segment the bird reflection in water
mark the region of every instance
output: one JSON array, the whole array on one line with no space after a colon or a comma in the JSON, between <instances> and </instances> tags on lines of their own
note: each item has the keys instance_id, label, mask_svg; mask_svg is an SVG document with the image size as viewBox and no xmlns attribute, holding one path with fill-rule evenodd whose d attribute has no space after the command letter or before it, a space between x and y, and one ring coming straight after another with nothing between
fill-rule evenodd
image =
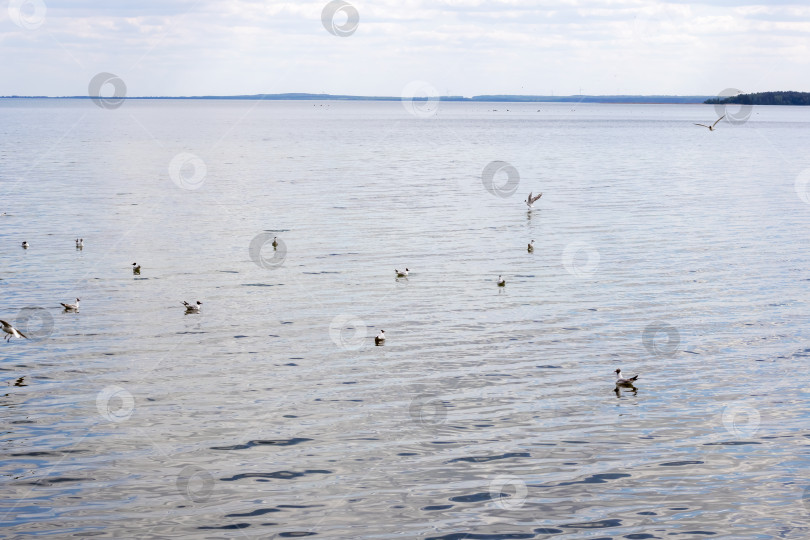
<instances>
[{"instance_id":1,"label":"bird reflection in water","mask_svg":"<svg viewBox=\"0 0 810 540\"><path fill-rule=\"evenodd\" d=\"M633 396L637 396L638 390L635 386L631 385L621 385L621 387L618 385L614 387L614 392L617 398L622 398L622 389L625 389L627 391L631 391Z\"/></svg>"}]
</instances>

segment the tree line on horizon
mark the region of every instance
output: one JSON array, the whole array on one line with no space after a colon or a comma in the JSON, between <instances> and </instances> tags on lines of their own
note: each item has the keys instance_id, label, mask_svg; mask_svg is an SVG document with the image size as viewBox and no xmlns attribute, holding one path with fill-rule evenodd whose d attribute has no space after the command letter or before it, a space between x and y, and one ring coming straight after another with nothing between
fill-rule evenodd
<instances>
[{"instance_id":1,"label":"tree line on horizon","mask_svg":"<svg viewBox=\"0 0 810 540\"><path fill-rule=\"evenodd\" d=\"M772 92L765 92L742 94L725 98L711 98L705 101L706 104L730 104L753 105L810 105L810 92L784 91L776 91Z\"/></svg>"}]
</instances>

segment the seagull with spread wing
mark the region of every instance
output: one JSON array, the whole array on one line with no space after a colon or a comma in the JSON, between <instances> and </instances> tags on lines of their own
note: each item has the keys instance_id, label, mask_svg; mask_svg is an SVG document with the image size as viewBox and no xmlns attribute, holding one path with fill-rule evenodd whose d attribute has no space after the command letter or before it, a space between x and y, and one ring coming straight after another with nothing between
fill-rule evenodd
<instances>
[{"instance_id":1,"label":"seagull with spread wing","mask_svg":"<svg viewBox=\"0 0 810 540\"><path fill-rule=\"evenodd\" d=\"M724 115L719 118L711 125L707 125L698 123L694 123L694 125L696 125L708 128L710 131L714 131L716 124L726 116Z\"/></svg>"},{"instance_id":2,"label":"seagull with spread wing","mask_svg":"<svg viewBox=\"0 0 810 540\"><path fill-rule=\"evenodd\" d=\"M525 201L524 201L530 209L532 208L534 203L541 198L543 194L542 192L536 196L533 197L533 193L531 191L528 197Z\"/></svg>"}]
</instances>

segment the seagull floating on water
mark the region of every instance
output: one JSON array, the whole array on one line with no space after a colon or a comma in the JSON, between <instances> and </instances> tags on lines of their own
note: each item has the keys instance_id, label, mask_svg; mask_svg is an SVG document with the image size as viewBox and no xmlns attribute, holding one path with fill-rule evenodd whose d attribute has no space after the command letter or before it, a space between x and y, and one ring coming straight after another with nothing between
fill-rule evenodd
<instances>
[{"instance_id":1,"label":"seagull floating on water","mask_svg":"<svg viewBox=\"0 0 810 540\"><path fill-rule=\"evenodd\" d=\"M27 241L23 241L22 244L21 243L23 249L28 249L29 245Z\"/></svg>"},{"instance_id":2,"label":"seagull floating on water","mask_svg":"<svg viewBox=\"0 0 810 540\"><path fill-rule=\"evenodd\" d=\"M533 193L531 191L528 197L525 201L524 201L530 209L532 208L534 203L541 198L543 194L542 192L536 196L533 197Z\"/></svg>"},{"instance_id":3,"label":"seagull floating on water","mask_svg":"<svg viewBox=\"0 0 810 540\"><path fill-rule=\"evenodd\" d=\"M2 324L2 330L9 335L5 338L7 342L13 337L22 337L28 339L30 339L20 332L9 323L0 319L0 324Z\"/></svg>"},{"instance_id":4,"label":"seagull floating on water","mask_svg":"<svg viewBox=\"0 0 810 540\"><path fill-rule=\"evenodd\" d=\"M639 375L635 375L631 377L627 378L621 378L621 369L616 369L615 372L617 377L616 384L618 386L633 386L633 383L637 380Z\"/></svg>"},{"instance_id":5,"label":"seagull floating on water","mask_svg":"<svg viewBox=\"0 0 810 540\"><path fill-rule=\"evenodd\" d=\"M133 264L132 262L133 274L140 275L141 267L141 266L134 262Z\"/></svg>"},{"instance_id":6,"label":"seagull floating on water","mask_svg":"<svg viewBox=\"0 0 810 540\"><path fill-rule=\"evenodd\" d=\"M199 313L201 308L202 302L197 300L196 305L187 303L189 302L184 301L181 303L185 306L186 310L186 313Z\"/></svg>"},{"instance_id":7,"label":"seagull floating on water","mask_svg":"<svg viewBox=\"0 0 810 540\"><path fill-rule=\"evenodd\" d=\"M404 271L401 271L397 269L395 269L396 276L399 277L407 277L409 272L409 269L406 267Z\"/></svg>"},{"instance_id":8,"label":"seagull floating on water","mask_svg":"<svg viewBox=\"0 0 810 540\"><path fill-rule=\"evenodd\" d=\"M714 131L717 124L717 123L725 117L725 115L723 115L715 121L712 125L708 125L696 123L693 124L695 125L705 127L709 129L710 131Z\"/></svg>"},{"instance_id":9,"label":"seagull floating on water","mask_svg":"<svg viewBox=\"0 0 810 540\"><path fill-rule=\"evenodd\" d=\"M498 277L497 285L501 287L504 287L506 283L505 279L502 278L500 274Z\"/></svg>"},{"instance_id":10,"label":"seagull floating on water","mask_svg":"<svg viewBox=\"0 0 810 540\"><path fill-rule=\"evenodd\" d=\"M60 303L64 308L67 311L79 311L80 299L76 297L76 303L74 304L70 304Z\"/></svg>"},{"instance_id":11,"label":"seagull floating on water","mask_svg":"<svg viewBox=\"0 0 810 540\"><path fill-rule=\"evenodd\" d=\"M83 247L83 239L76 239L76 248L78 249L82 249Z\"/></svg>"},{"instance_id":12,"label":"seagull floating on water","mask_svg":"<svg viewBox=\"0 0 810 540\"><path fill-rule=\"evenodd\" d=\"M531 241L528 245L527 249L530 253L534 251L534 245L533 247L534 241L535 240L531 240Z\"/></svg>"},{"instance_id":13,"label":"seagull floating on water","mask_svg":"<svg viewBox=\"0 0 810 540\"><path fill-rule=\"evenodd\" d=\"M384 344L385 340L384 330L380 330L380 332L375 338L375 343L376 345L380 345Z\"/></svg>"}]
</instances>

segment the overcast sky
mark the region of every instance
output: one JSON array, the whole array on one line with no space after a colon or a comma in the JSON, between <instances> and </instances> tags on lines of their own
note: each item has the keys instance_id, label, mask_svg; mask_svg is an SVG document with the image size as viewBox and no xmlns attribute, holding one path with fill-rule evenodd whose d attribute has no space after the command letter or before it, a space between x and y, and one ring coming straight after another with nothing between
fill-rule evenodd
<instances>
[{"instance_id":1,"label":"overcast sky","mask_svg":"<svg viewBox=\"0 0 810 540\"><path fill-rule=\"evenodd\" d=\"M426 81L444 95L517 94L669 94L715 95L730 87L747 92L790 89L810 92L810 1L707 0L703 2L628 0L352 0L334 15L335 36L322 23L326 1L176 0L0 0L0 95L87 95L89 81L99 72L112 72L125 82L128 96L171 95L216 95L297 92L399 96L411 81ZM352 29L351 10L355 9L360 22Z\"/></svg>"}]
</instances>

